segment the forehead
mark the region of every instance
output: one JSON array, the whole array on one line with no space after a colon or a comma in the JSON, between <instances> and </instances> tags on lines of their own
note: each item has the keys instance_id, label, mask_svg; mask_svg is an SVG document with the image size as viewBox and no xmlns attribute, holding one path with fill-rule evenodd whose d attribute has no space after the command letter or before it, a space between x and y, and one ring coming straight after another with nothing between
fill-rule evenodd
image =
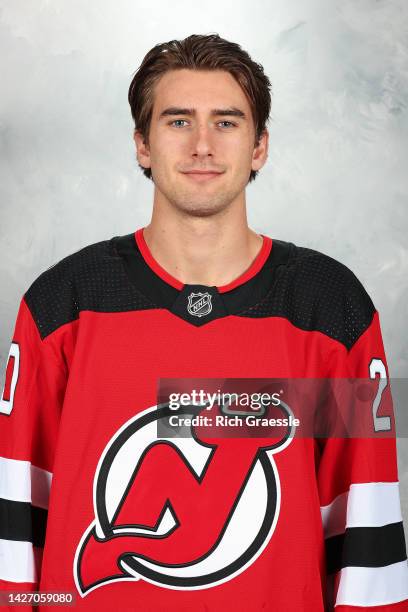
<instances>
[{"instance_id":1,"label":"forehead","mask_svg":"<svg viewBox=\"0 0 408 612\"><path fill-rule=\"evenodd\" d=\"M220 108L232 106L238 107L246 114L250 113L250 104L245 93L239 84L229 72L222 70L211 70L207 71L201 70L179 69L166 72L155 85L154 92L153 115L157 115L165 108L169 106L179 106L203 109L216 107Z\"/></svg>"}]
</instances>

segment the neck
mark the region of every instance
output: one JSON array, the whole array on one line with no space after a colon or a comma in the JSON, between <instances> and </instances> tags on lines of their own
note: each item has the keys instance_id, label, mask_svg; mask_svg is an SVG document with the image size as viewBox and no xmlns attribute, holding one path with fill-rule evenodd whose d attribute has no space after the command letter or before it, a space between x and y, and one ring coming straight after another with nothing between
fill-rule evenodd
<instances>
[{"instance_id":1,"label":"neck","mask_svg":"<svg viewBox=\"0 0 408 612\"><path fill-rule=\"evenodd\" d=\"M262 237L247 226L245 202L238 214L225 209L221 214L199 217L188 214L175 213L164 215L154 207L151 222L145 228L143 233L145 241L153 258L171 275L186 284L200 284L210 286L221 286L229 284L248 269L260 251L263 241Z\"/></svg>"}]
</instances>

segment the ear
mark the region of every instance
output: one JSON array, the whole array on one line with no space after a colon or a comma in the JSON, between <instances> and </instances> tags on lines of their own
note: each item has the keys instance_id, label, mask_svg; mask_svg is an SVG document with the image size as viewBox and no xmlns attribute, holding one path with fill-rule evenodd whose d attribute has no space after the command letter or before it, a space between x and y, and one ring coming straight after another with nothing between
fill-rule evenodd
<instances>
[{"instance_id":1,"label":"ear","mask_svg":"<svg viewBox=\"0 0 408 612\"><path fill-rule=\"evenodd\" d=\"M151 167L149 146L141 132L136 129L134 131L133 138L135 142L136 148L136 154L137 160L140 165L145 168L149 168Z\"/></svg>"},{"instance_id":2,"label":"ear","mask_svg":"<svg viewBox=\"0 0 408 612\"><path fill-rule=\"evenodd\" d=\"M258 142L254 148L252 159L251 169L255 171L259 170L264 165L266 161L268 156L269 142L269 134L266 128L262 133L260 137Z\"/></svg>"}]
</instances>

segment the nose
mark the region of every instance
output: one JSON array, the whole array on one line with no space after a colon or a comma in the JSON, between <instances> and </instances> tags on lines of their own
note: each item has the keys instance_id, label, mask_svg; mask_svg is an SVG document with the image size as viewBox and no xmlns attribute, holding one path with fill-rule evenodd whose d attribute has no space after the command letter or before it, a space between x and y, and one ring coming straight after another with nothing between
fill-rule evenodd
<instances>
[{"instance_id":1,"label":"nose","mask_svg":"<svg viewBox=\"0 0 408 612\"><path fill-rule=\"evenodd\" d=\"M206 123L200 123L202 124L197 124L195 128L192 133L192 140L191 144L192 150L192 155L197 158L201 158L213 155L213 140L210 126Z\"/></svg>"}]
</instances>

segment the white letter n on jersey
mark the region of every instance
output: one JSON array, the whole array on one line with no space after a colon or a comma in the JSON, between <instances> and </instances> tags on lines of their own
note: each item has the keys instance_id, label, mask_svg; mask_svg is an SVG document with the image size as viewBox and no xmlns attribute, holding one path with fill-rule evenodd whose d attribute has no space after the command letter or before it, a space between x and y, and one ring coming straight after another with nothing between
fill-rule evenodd
<instances>
[{"instance_id":1,"label":"white letter n on jersey","mask_svg":"<svg viewBox=\"0 0 408 612\"><path fill-rule=\"evenodd\" d=\"M12 341L6 364L5 377L5 381L0 402L0 413L10 415L13 407L14 395L18 379L20 359L20 352L19 345Z\"/></svg>"}]
</instances>

